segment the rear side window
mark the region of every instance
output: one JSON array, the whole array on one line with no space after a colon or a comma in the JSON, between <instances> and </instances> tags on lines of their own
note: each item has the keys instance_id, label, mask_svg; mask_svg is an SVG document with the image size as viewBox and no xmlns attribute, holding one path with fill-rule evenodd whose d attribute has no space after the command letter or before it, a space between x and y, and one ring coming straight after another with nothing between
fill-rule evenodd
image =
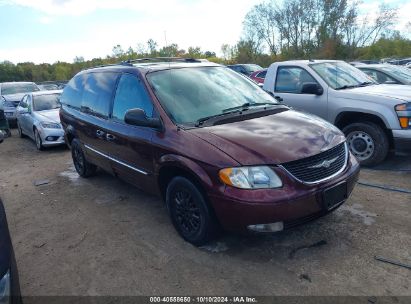
<instances>
[{"instance_id":1,"label":"rear side window","mask_svg":"<svg viewBox=\"0 0 411 304\"><path fill-rule=\"evenodd\" d=\"M115 99L114 98L113 112L112 116L114 120L124 121L124 117L126 112L131 109L138 108L143 109L148 117L152 117L153 113L153 105L144 85L136 76L129 74L123 74L118 84Z\"/></svg>"},{"instance_id":2,"label":"rear side window","mask_svg":"<svg viewBox=\"0 0 411 304\"><path fill-rule=\"evenodd\" d=\"M92 73L86 74L86 77L84 85L84 89L81 106L82 110L96 116L103 117L108 117L110 109L110 106L118 74L110 72L105 72L103 73Z\"/></svg>"},{"instance_id":3,"label":"rear side window","mask_svg":"<svg viewBox=\"0 0 411 304\"><path fill-rule=\"evenodd\" d=\"M81 75L77 75L70 80L66 87L65 87L60 99L61 103L69 106L72 107L80 109L81 105L82 98L84 86L84 82L85 76L84 74L79 74Z\"/></svg>"}]
</instances>

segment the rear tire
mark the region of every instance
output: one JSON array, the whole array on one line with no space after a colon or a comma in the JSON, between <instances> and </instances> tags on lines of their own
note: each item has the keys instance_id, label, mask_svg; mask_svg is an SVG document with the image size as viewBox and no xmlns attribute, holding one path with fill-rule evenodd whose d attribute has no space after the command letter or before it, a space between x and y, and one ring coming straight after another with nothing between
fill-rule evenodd
<instances>
[{"instance_id":1,"label":"rear tire","mask_svg":"<svg viewBox=\"0 0 411 304\"><path fill-rule=\"evenodd\" d=\"M192 182L185 178L180 176L172 179L167 188L166 197L166 203L169 210L172 222L175 228L184 240L196 246L200 246L205 244L212 240L216 237L218 229L218 225L213 212L207 203L203 195L197 187Z\"/></svg>"},{"instance_id":2,"label":"rear tire","mask_svg":"<svg viewBox=\"0 0 411 304\"><path fill-rule=\"evenodd\" d=\"M95 174L97 170L97 166L94 165L87 161L83 152L81 148L81 146L78 140L74 138L71 144L71 151L72 155L73 163L77 172L81 177L86 178L91 176Z\"/></svg>"},{"instance_id":3,"label":"rear tire","mask_svg":"<svg viewBox=\"0 0 411 304\"><path fill-rule=\"evenodd\" d=\"M381 162L387 157L389 149L389 141L387 136L383 129L377 124L370 122L365 122L363 123L353 123L345 127L343 131L347 138L347 142L351 152L357 157L361 165L368 166L376 165Z\"/></svg>"}]
</instances>

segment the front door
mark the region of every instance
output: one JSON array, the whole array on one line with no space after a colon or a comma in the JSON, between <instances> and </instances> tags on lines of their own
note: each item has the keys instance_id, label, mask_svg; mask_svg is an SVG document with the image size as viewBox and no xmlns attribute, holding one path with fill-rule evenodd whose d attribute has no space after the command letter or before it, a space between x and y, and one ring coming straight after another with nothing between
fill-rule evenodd
<instances>
[{"instance_id":1,"label":"front door","mask_svg":"<svg viewBox=\"0 0 411 304\"><path fill-rule=\"evenodd\" d=\"M24 134L29 135L27 136L33 137L33 131L32 126L30 129L29 122L30 115L31 109L31 107L29 107L29 95L25 95L17 107L17 112L18 122L20 127Z\"/></svg>"},{"instance_id":2,"label":"front door","mask_svg":"<svg viewBox=\"0 0 411 304\"><path fill-rule=\"evenodd\" d=\"M153 105L145 86L137 75L125 73L120 78L114 100L109 129L106 136L107 144L107 149L112 158L113 171L119 176L140 188L145 189L152 186L153 180L153 159L151 142L153 135L157 131L147 127L141 127L129 125L124 122L125 114L128 110L138 108L143 109L148 117L153 117L154 114Z\"/></svg>"},{"instance_id":3,"label":"front door","mask_svg":"<svg viewBox=\"0 0 411 304\"><path fill-rule=\"evenodd\" d=\"M325 89L323 95L307 94L302 93L302 87L304 83L316 83L320 85L310 73L302 67L292 66L280 66L277 70L277 74L274 91L275 96L279 96L283 99L283 103L290 106L296 110L302 111L314 114L327 120L327 114L328 102L326 90Z\"/></svg>"}]
</instances>

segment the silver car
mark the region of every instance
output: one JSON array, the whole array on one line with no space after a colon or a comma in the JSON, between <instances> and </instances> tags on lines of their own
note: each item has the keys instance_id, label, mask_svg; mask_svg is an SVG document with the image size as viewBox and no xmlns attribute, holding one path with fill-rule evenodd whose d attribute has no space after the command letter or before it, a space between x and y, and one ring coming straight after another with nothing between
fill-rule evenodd
<instances>
[{"instance_id":1,"label":"silver car","mask_svg":"<svg viewBox=\"0 0 411 304\"><path fill-rule=\"evenodd\" d=\"M0 94L2 97L2 102L4 105L4 113L8 121L13 125L16 121L16 107L19 102L26 93L38 91L40 90L36 84L32 82L5 82L0 84Z\"/></svg>"},{"instance_id":2,"label":"silver car","mask_svg":"<svg viewBox=\"0 0 411 304\"><path fill-rule=\"evenodd\" d=\"M65 145L64 132L60 122L59 111L60 107L59 98L62 91L58 90L59 91L42 91L26 94L17 106L17 126L20 137L28 136L35 141L37 149L41 151L45 147L60 145Z\"/></svg>"},{"instance_id":3,"label":"silver car","mask_svg":"<svg viewBox=\"0 0 411 304\"><path fill-rule=\"evenodd\" d=\"M376 81L381 84L392 84L411 85L411 70L403 66L394 65L386 64L373 64L369 65L361 65L355 66L361 70L372 78Z\"/></svg>"}]
</instances>

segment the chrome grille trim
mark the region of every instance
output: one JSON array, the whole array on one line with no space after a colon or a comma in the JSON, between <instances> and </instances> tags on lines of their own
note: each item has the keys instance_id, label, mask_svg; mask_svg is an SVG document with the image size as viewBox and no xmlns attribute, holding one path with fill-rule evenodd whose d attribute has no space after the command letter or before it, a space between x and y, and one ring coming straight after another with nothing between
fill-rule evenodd
<instances>
[{"instance_id":1,"label":"chrome grille trim","mask_svg":"<svg viewBox=\"0 0 411 304\"><path fill-rule=\"evenodd\" d=\"M297 177L292 173L288 170L287 170L285 166L286 164L279 165L277 166L281 168L286 172L293 178L298 181L304 184L310 185L317 184L324 182L333 178L337 176L343 172L346 168L348 163L349 153L349 151L348 146L346 142L343 143L344 147L344 151L345 153L344 158L344 162L340 169L336 172L326 177L313 181L306 181L301 179ZM313 156L319 156L323 153L325 153L330 150L321 153ZM305 159L301 159L302 162ZM303 168L307 170L309 169L307 168ZM308 157L307 159L311 158L312 157ZM338 145L335 147L334 148L338 147Z\"/></svg>"}]
</instances>

